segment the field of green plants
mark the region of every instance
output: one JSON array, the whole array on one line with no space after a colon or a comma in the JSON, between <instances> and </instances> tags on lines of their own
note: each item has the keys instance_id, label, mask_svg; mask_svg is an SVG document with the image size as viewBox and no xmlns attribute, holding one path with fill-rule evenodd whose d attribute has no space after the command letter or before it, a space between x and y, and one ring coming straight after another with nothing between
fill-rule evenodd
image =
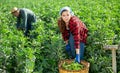
<instances>
[{"instance_id":1,"label":"field of green plants","mask_svg":"<svg viewBox=\"0 0 120 73\"><path fill-rule=\"evenodd\" d=\"M87 41L88 41L85 48L85 60L89 62L90 62L90 68L89 73L112 73L112 58L111 51L107 51L103 49L103 45L108 44L116 44L116 45L120 43L120 0L0 0L0 73L59 73L58 68L58 62L62 59L68 59L68 57L65 51L65 45L61 37L61 35L57 25L57 20L59 16L59 9L65 6L70 6L73 11L75 14L77 16L85 23L89 30L89 35ZM26 8L30 9L36 14L37 18L37 23L34 24L35 28L36 29L31 32L31 35L35 35L36 37L32 39L27 38L23 35L22 31L17 31L15 26L16 20L16 18L11 15L10 10L14 7L22 8ZM117 72L120 73L120 50L117 50Z\"/></svg>"}]
</instances>

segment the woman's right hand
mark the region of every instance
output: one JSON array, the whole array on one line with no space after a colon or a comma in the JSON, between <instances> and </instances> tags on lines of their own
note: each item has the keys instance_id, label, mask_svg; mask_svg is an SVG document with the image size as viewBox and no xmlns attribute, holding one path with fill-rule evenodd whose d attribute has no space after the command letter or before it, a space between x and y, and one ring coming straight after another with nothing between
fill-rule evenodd
<instances>
[{"instance_id":1,"label":"woman's right hand","mask_svg":"<svg viewBox=\"0 0 120 73\"><path fill-rule=\"evenodd\" d=\"M66 50L68 53L71 49L70 50L70 45L68 43L66 46Z\"/></svg>"},{"instance_id":2,"label":"woman's right hand","mask_svg":"<svg viewBox=\"0 0 120 73\"><path fill-rule=\"evenodd\" d=\"M68 44L68 40L66 40L65 42L66 46Z\"/></svg>"}]
</instances>

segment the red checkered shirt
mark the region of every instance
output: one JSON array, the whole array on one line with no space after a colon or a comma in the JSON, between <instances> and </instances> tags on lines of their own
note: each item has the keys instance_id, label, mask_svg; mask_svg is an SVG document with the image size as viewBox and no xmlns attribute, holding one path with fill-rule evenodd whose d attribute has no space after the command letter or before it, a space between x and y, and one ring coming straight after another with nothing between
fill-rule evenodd
<instances>
[{"instance_id":1,"label":"red checkered shirt","mask_svg":"<svg viewBox=\"0 0 120 73\"><path fill-rule=\"evenodd\" d=\"M69 22L69 26L68 24L69 30L65 29L65 30L62 34L62 36L64 40L65 41L69 39L69 34L70 36L69 32L71 32L73 36L74 40L75 48L77 48L75 49L80 48L80 44L79 46L80 42L86 43L87 35L88 30L85 25L83 22L82 24L82 22L78 17L74 16L72 16ZM59 25L61 21L59 19L58 24Z\"/></svg>"}]
</instances>

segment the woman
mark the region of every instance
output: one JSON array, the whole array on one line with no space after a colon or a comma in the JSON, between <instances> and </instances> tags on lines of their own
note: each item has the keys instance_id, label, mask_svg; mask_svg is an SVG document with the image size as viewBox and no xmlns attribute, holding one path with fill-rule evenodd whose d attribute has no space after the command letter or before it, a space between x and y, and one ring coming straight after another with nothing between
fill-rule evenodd
<instances>
[{"instance_id":1,"label":"woman","mask_svg":"<svg viewBox=\"0 0 120 73\"><path fill-rule=\"evenodd\" d=\"M62 34L62 36L66 44L66 50L69 54L71 56L74 58L75 58L75 62L81 63L80 62L80 60L83 60L84 50L84 46L86 42L87 37L87 33L88 31L84 23L82 23L78 17L74 16L74 14L70 8L68 7L64 7L60 10L59 15L60 13L60 18L58 20L58 26L60 30L60 31Z\"/></svg>"}]
</instances>

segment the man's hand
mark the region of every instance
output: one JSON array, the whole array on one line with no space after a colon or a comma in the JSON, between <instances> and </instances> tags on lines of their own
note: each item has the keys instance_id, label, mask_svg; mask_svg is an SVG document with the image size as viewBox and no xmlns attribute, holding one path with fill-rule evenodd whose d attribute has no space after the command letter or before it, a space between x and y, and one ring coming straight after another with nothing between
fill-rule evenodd
<instances>
[{"instance_id":1,"label":"man's hand","mask_svg":"<svg viewBox=\"0 0 120 73\"><path fill-rule=\"evenodd\" d=\"M21 28L17 28L17 30L21 30Z\"/></svg>"}]
</instances>

